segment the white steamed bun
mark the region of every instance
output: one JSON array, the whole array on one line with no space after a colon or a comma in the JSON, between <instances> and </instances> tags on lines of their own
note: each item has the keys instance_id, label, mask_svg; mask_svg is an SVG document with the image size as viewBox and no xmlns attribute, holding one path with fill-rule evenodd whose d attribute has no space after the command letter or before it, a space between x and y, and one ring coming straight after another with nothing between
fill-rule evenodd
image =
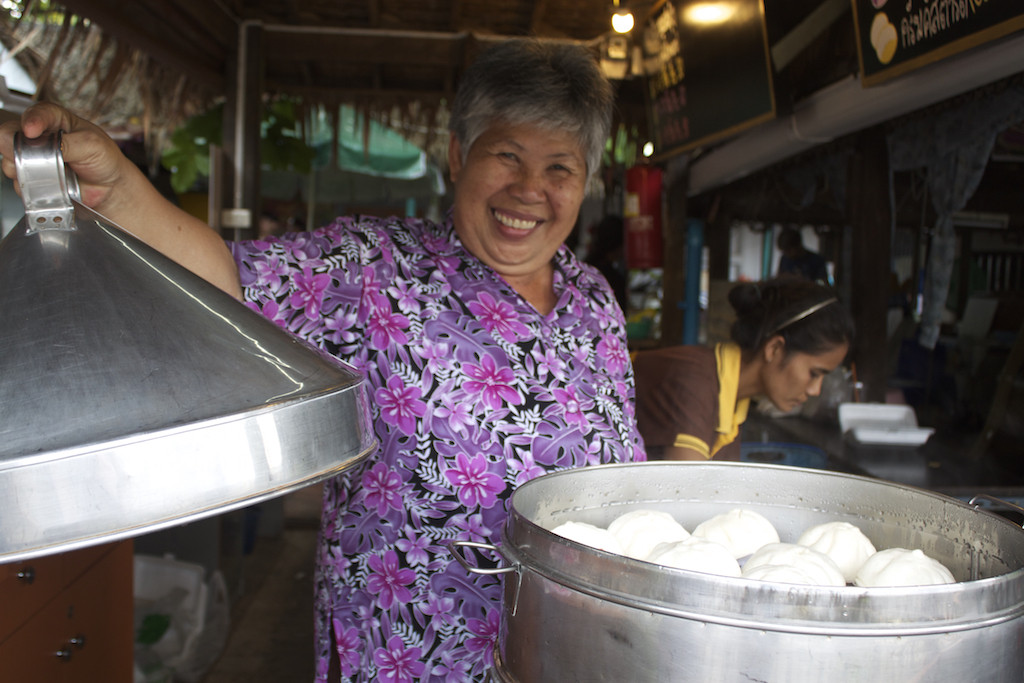
<instances>
[{"instance_id":1,"label":"white steamed bun","mask_svg":"<svg viewBox=\"0 0 1024 683\"><path fill-rule=\"evenodd\" d=\"M751 510L738 508L717 515L703 522L694 529L693 535L722 544L727 547L736 559L749 555L762 546L771 543L778 543L780 538L774 526L763 516Z\"/></svg>"},{"instance_id":2,"label":"white steamed bun","mask_svg":"<svg viewBox=\"0 0 1024 683\"><path fill-rule=\"evenodd\" d=\"M665 566L725 576L738 577L742 574L739 564L726 547L718 543L697 537L693 536L684 540L659 544L648 557L647 561Z\"/></svg>"},{"instance_id":3,"label":"white steamed bun","mask_svg":"<svg viewBox=\"0 0 1024 683\"><path fill-rule=\"evenodd\" d=\"M827 554L840 569L846 582L853 582L857 572L866 560L877 551L875 547L859 528L847 522L838 521L820 524L809 528L799 537L797 543Z\"/></svg>"},{"instance_id":4,"label":"white steamed bun","mask_svg":"<svg viewBox=\"0 0 1024 683\"><path fill-rule=\"evenodd\" d=\"M903 548L889 548L875 553L861 566L854 580L855 585L863 587L906 586L954 583L955 579L949 570L939 562L918 549L911 550Z\"/></svg>"},{"instance_id":5,"label":"white steamed bun","mask_svg":"<svg viewBox=\"0 0 1024 683\"><path fill-rule=\"evenodd\" d=\"M684 540L690 536L689 532L667 512L645 509L637 509L619 516L609 524L608 531L617 538L622 547L622 554L636 559L645 560L656 546L660 543L672 542Z\"/></svg>"},{"instance_id":6,"label":"white steamed bun","mask_svg":"<svg viewBox=\"0 0 1024 683\"><path fill-rule=\"evenodd\" d=\"M607 530L585 522L568 521L553 529L552 532L563 537L585 545L616 554L622 554L623 550L621 543L614 535Z\"/></svg>"},{"instance_id":7,"label":"white steamed bun","mask_svg":"<svg viewBox=\"0 0 1024 683\"><path fill-rule=\"evenodd\" d=\"M743 574L744 578L784 583L811 585L818 585L816 579L799 567L788 565L778 565L764 564L753 568Z\"/></svg>"},{"instance_id":8,"label":"white steamed bun","mask_svg":"<svg viewBox=\"0 0 1024 683\"><path fill-rule=\"evenodd\" d=\"M768 565L792 567L806 575L810 584L825 586L846 586L846 581L840 569L828 555L802 545L786 543L770 543L760 548L748 558L743 567L743 576L750 578L752 573L756 568Z\"/></svg>"}]
</instances>

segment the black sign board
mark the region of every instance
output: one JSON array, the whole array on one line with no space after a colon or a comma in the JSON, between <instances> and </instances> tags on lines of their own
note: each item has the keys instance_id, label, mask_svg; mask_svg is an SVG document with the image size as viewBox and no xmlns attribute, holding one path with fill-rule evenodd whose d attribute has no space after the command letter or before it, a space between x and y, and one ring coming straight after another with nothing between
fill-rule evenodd
<instances>
[{"instance_id":1,"label":"black sign board","mask_svg":"<svg viewBox=\"0 0 1024 683\"><path fill-rule=\"evenodd\" d=\"M728 3L710 3L703 0L673 0L659 5L643 28L643 50L647 108L655 143L656 159L662 159L733 134L775 116L775 103L762 0L738 0Z\"/></svg>"},{"instance_id":2,"label":"black sign board","mask_svg":"<svg viewBox=\"0 0 1024 683\"><path fill-rule=\"evenodd\" d=\"M857 41L863 85L872 85L1024 28L1024 2L1020 0L852 0L857 36Z\"/></svg>"}]
</instances>

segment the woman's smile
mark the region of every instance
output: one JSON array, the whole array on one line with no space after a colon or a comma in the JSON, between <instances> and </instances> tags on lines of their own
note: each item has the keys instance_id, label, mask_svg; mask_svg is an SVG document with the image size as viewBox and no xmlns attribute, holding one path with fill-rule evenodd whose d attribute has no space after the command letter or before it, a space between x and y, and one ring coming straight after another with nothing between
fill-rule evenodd
<instances>
[{"instance_id":1,"label":"woman's smile","mask_svg":"<svg viewBox=\"0 0 1024 683\"><path fill-rule=\"evenodd\" d=\"M492 214L498 222L504 227L510 228L516 231L529 232L541 224L542 220L519 218L498 209L492 209Z\"/></svg>"}]
</instances>

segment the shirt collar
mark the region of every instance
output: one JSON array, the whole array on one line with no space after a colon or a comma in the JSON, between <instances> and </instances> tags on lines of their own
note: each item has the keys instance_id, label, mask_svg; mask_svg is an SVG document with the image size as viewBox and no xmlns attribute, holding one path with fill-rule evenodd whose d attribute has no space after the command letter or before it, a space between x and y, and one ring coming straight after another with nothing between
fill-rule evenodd
<instances>
[{"instance_id":1,"label":"shirt collar","mask_svg":"<svg viewBox=\"0 0 1024 683\"><path fill-rule=\"evenodd\" d=\"M747 416L750 399L737 400L741 362L741 350L737 344L730 342L717 344L715 348L717 370L720 388L719 396L718 425L716 431L733 437L738 434L739 428Z\"/></svg>"}]
</instances>

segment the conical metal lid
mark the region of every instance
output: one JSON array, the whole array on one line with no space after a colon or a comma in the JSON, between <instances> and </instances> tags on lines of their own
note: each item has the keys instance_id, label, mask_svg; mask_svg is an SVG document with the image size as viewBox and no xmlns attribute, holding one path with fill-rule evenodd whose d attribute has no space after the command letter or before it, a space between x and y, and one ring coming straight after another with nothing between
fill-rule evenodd
<instances>
[{"instance_id":1,"label":"conical metal lid","mask_svg":"<svg viewBox=\"0 0 1024 683\"><path fill-rule=\"evenodd\" d=\"M20 140L18 166L27 215L0 245L0 563L139 534L256 502L332 476L357 462L375 448L363 380L352 368L304 343L69 197L57 140L29 148L31 141Z\"/></svg>"}]
</instances>

